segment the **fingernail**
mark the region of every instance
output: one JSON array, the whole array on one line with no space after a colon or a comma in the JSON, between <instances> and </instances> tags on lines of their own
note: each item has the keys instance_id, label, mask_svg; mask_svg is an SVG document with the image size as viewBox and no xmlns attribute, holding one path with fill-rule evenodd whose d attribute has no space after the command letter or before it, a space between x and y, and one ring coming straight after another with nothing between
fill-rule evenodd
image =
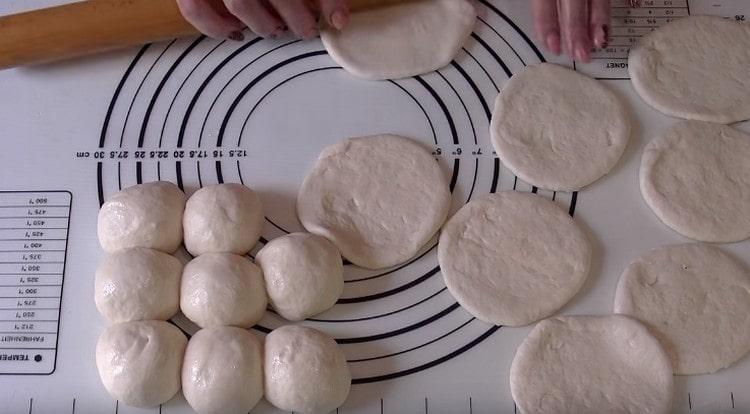
<instances>
[{"instance_id":1,"label":"fingernail","mask_svg":"<svg viewBox=\"0 0 750 414\"><path fill-rule=\"evenodd\" d=\"M349 19L349 14L340 10L336 10L338 11L333 12L330 17L330 21L334 28L338 30L342 30L348 23Z\"/></svg>"},{"instance_id":2,"label":"fingernail","mask_svg":"<svg viewBox=\"0 0 750 414\"><path fill-rule=\"evenodd\" d=\"M582 46L578 45L575 49L575 59L581 62L586 63L590 60L588 50Z\"/></svg>"},{"instance_id":3,"label":"fingernail","mask_svg":"<svg viewBox=\"0 0 750 414\"><path fill-rule=\"evenodd\" d=\"M240 42L245 40L245 38L244 34L240 31L233 31L228 37L229 39Z\"/></svg>"},{"instance_id":4,"label":"fingernail","mask_svg":"<svg viewBox=\"0 0 750 414\"><path fill-rule=\"evenodd\" d=\"M550 51L556 55L560 53L561 49L561 45L560 36L555 33L550 33L546 38L546 43L547 47Z\"/></svg>"},{"instance_id":5,"label":"fingernail","mask_svg":"<svg viewBox=\"0 0 750 414\"><path fill-rule=\"evenodd\" d=\"M311 27L303 34L302 38L305 39L310 39L315 37L318 35L318 31L317 28L313 27Z\"/></svg>"},{"instance_id":6,"label":"fingernail","mask_svg":"<svg viewBox=\"0 0 750 414\"><path fill-rule=\"evenodd\" d=\"M594 37L596 46L600 48L605 48L608 41L609 36L608 32L609 30L607 25L600 25L597 29Z\"/></svg>"},{"instance_id":7,"label":"fingernail","mask_svg":"<svg viewBox=\"0 0 750 414\"><path fill-rule=\"evenodd\" d=\"M279 26L267 37L274 39L280 37L286 30L287 29L286 26L282 25L280 26Z\"/></svg>"}]
</instances>

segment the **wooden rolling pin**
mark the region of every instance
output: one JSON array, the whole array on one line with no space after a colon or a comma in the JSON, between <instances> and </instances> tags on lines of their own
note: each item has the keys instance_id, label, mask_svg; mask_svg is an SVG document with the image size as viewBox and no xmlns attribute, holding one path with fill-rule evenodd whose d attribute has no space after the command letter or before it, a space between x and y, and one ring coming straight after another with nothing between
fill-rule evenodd
<instances>
[{"instance_id":1,"label":"wooden rolling pin","mask_svg":"<svg viewBox=\"0 0 750 414\"><path fill-rule=\"evenodd\" d=\"M175 0L90 0L76 3L7 16L0 17L0 69L59 60L186 36L194 36L199 33L182 18ZM351 7L353 11L374 7L383 6L407 0L352 0Z\"/></svg>"}]
</instances>

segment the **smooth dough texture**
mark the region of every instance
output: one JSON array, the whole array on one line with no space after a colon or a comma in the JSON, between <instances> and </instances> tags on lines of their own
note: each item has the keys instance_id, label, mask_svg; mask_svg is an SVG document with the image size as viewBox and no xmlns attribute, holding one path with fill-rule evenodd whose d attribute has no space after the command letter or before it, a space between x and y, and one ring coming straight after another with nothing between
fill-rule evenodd
<instances>
[{"instance_id":1,"label":"smooth dough texture","mask_svg":"<svg viewBox=\"0 0 750 414\"><path fill-rule=\"evenodd\" d=\"M204 187L195 192L188 200L186 205L183 223L184 227L184 240L186 248L193 256L209 253L231 253L243 255L250 251L260 238L264 219L262 205L259 197L253 190L241 184L229 183Z\"/></svg>"},{"instance_id":2,"label":"smooth dough texture","mask_svg":"<svg viewBox=\"0 0 750 414\"><path fill-rule=\"evenodd\" d=\"M750 78L747 73L750 62L750 24L712 16L692 16L678 19L642 37L638 45L631 49L628 66L633 86L645 102L665 114L681 118L728 124L750 118Z\"/></svg>"},{"instance_id":3,"label":"smooth dough texture","mask_svg":"<svg viewBox=\"0 0 750 414\"><path fill-rule=\"evenodd\" d=\"M339 250L328 240L320 236L307 233L293 233L272 240L257 253L256 262L262 269L269 301L277 313L288 320L298 321L322 312L333 306L341 295L344 285L342 260Z\"/></svg>"},{"instance_id":4,"label":"smooth dough texture","mask_svg":"<svg viewBox=\"0 0 750 414\"><path fill-rule=\"evenodd\" d=\"M551 318L540 322L531 332L518 349L511 366L510 381L512 396L523 414L666 414L670 412L673 390L673 380L672 369L667 354L645 326L633 319L619 315L605 316L568 316Z\"/></svg>"},{"instance_id":5,"label":"smooth dough texture","mask_svg":"<svg viewBox=\"0 0 750 414\"><path fill-rule=\"evenodd\" d=\"M449 64L456 56L474 28L477 14L471 2L464 0L423 0L415 2L405 2L384 7L367 9L352 14L348 25L344 30L338 31L329 27L322 31L321 36L324 46L332 58L350 73L358 77L371 80L395 79L419 75L439 69Z\"/></svg>"},{"instance_id":6,"label":"smooth dough texture","mask_svg":"<svg viewBox=\"0 0 750 414\"><path fill-rule=\"evenodd\" d=\"M185 316L202 328L218 326L233 326L250 328L263 317L267 305L267 301L261 269L243 256L225 253L207 253L193 259L184 268L181 287L180 307Z\"/></svg>"},{"instance_id":7,"label":"smooth dough texture","mask_svg":"<svg viewBox=\"0 0 750 414\"><path fill-rule=\"evenodd\" d=\"M569 215L553 202L537 195L512 191L487 195L470 202L458 211L443 228L438 245L438 259L448 290L469 313L481 320L498 325L522 326L551 315L567 303L581 288L588 275L591 259L591 246L585 235Z\"/></svg>"},{"instance_id":8,"label":"smooth dough texture","mask_svg":"<svg viewBox=\"0 0 750 414\"><path fill-rule=\"evenodd\" d=\"M183 231L182 226L182 218L185 205L185 194L175 185L168 182L153 182L132 186L112 195L102 206L98 215L98 236L100 244L105 252L114 252L123 248L142 247L150 248L169 253L175 252L182 242Z\"/></svg>"},{"instance_id":9,"label":"smooth dough texture","mask_svg":"<svg viewBox=\"0 0 750 414\"><path fill-rule=\"evenodd\" d=\"M297 199L297 211L301 222L307 230L331 240L340 250L343 256L355 264L366 268L377 269L393 266L411 259L435 234L446 219L451 201L449 182L434 157L415 141L394 135L380 135L368 137L347 139L324 149L312 170L304 180Z\"/></svg>"},{"instance_id":10,"label":"smooth dough texture","mask_svg":"<svg viewBox=\"0 0 750 414\"><path fill-rule=\"evenodd\" d=\"M265 396L268 401L281 410L292 411L305 414L329 413L344 403L350 390L351 378L345 356L334 340L328 336L314 329L295 325L287 325L274 330L266 337L265 348Z\"/></svg>"},{"instance_id":11,"label":"smooth dough texture","mask_svg":"<svg viewBox=\"0 0 750 414\"><path fill-rule=\"evenodd\" d=\"M708 242L734 242L750 238L750 151L750 135L727 126L695 121L684 121L675 125L663 135L653 140L645 147L640 166L640 189L646 202L660 219L668 226L679 233L692 239Z\"/></svg>"},{"instance_id":12,"label":"smooth dough texture","mask_svg":"<svg viewBox=\"0 0 750 414\"><path fill-rule=\"evenodd\" d=\"M128 405L138 407L153 407L168 401L180 390L180 375L184 352L187 342L185 335L176 327L164 321L134 321L110 326L100 335L96 348L96 363L102 383L112 397Z\"/></svg>"},{"instance_id":13,"label":"smooth dough texture","mask_svg":"<svg viewBox=\"0 0 750 414\"><path fill-rule=\"evenodd\" d=\"M190 406L199 414L247 414L259 401L263 395L262 342L246 329L231 327L216 327L201 330L194 334L187 345L182 370L182 383L183 393Z\"/></svg>"},{"instance_id":14,"label":"smooth dough texture","mask_svg":"<svg viewBox=\"0 0 750 414\"><path fill-rule=\"evenodd\" d=\"M628 266L619 281L615 299L614 312L631 316L646 324L660 341L670 356L675 373L683 375L711 373L731 365L750 351L750 274L745 266L716 247L704 244L694 243L659 248L652 250Z\"/></svg>"},{"instance_id":15,"label":"smooth dough texture","mask_svg":"<svg viewBox=\"0 0 750 414\"><path fill-rule=\"evenodd\" d=\"M496 99L491 125L491 139L498 156L506 167L527 183L552 191L576 191L594 182L608 173L620 158L630 138L631 128L628 112L618 96L602 83L572 70L553 64L544 63L530 66L513 76Z\"/></svg>"},{"instance_id":16,"label":"smooth dough texture","mask_svg":"<svg viewBox=\"0 0 750 414\"><path fill-rule=\"evenodd\" d=\"M108 254L98 266L95 277L95 302L99 311L108 321L115 323L139 320L167 320L179 311L179 303L180 283L183 267L181 262L173 256L155 250L143 248L131 248Z\"/></svg>"}]
</instances>

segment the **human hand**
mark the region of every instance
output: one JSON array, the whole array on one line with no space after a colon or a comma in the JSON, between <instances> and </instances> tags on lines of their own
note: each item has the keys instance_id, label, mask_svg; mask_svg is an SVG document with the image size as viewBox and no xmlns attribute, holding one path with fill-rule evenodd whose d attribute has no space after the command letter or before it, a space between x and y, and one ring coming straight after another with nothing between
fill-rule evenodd
<instances>
[{"instance_id":1,"label":"human hand","mask_svg":"<svg viewBox=\"0 0 750 414\"><path fill-rule=\"evenodd\" d=\"M349 21L349 0L176 0L184 18L206 35L221 39L227 38L240 41L244 40L243 29L247 27L258 35L265 37L275 37L290 29L297 37L310 38L318 35L318 21L322 20L336 29L342 29Z\"/></svg>"}]
</instances>

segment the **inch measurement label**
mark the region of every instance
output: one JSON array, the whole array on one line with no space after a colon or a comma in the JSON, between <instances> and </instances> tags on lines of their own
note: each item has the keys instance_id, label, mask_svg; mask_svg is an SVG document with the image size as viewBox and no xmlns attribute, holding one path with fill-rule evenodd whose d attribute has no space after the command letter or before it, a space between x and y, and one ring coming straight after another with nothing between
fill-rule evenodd
<instances>
[{"instance_id":1,"label":"inch measurement label","mask_svg":"<svg viewBox=\"0 0 750 414\"><path fill-rule=\"evenodd\" d=\"M66 191L30 192L0 192L0 375L25 374L49 375L55 370L63 283L72 197L71 193Z\"/></svg>"}]
</instances>

